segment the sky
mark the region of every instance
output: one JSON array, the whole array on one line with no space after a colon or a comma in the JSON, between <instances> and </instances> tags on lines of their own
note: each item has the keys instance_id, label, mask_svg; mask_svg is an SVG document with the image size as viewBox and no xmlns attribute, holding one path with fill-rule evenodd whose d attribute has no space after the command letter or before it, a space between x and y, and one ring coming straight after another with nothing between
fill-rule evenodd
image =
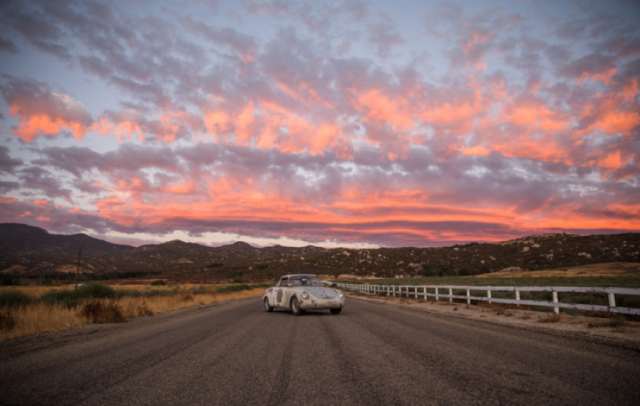
<instances>
[{"instance_id":1,"label":"sky","mask_svg":"<svg viewBox=\"0 0 640 406\"><path fill-rule=\"evenodd\" d=\"M369 1L347 0L321 1L150 1L41 0L0 2L0 222L18 222L41 227L55 233L84 233L110 241L137 245L178 239L216 246L242 240L256 246L276 245L365 248L444 246L468 242L492 242L545 233L604 234L640 231L640 3L636 1Z\"/></svg>"}]
</instances>

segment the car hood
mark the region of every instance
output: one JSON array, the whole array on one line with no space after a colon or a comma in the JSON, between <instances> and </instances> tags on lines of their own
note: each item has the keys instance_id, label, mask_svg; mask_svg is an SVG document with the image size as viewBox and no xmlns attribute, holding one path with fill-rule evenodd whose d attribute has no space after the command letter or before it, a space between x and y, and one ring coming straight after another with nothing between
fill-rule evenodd
<instances>
[{"instance_id":1,"label":"car hood","mask_svg":"<svg viewBox=\"0 0 640 406\"><path fill-rule=\"evenodd\" d=\"M304 287L304 291L305 291L311 295L320 298L335 298L337 295L336 291L332 289L321 287Z\"/></svg>"}]
</instances>

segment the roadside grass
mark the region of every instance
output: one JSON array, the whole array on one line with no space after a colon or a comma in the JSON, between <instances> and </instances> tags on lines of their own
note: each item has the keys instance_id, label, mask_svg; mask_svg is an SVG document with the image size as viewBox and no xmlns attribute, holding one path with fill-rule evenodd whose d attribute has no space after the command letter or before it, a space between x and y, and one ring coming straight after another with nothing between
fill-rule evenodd
<instances>
[{"instance_id":1,"label":"roadside grass","mask_svg":"<svg viewBox=\"0 0 640 406\"><path fill-rule=\"evenodd\" d=\"M640 264L634 263L608 263L574 267L570 267L539 271L530 271L501 274L497 273L472 276L455 276L357 280L348 283L365 283L373 285L399 285L420 286L424 285L457 286L523 286L606 287L617 287L636 288L640 287ZM559 292L558 296L561 303L609 306L607 294ZM618 307L640 308L640 297L627 295L616 295L616 303ZM521 291L521 300L552 301L552 292L531 292ZM492 297L496 299L515 299L515 292L504 292L492 291ZM470 294L477 297L487 297L487 290L477 290L471 289ZM542 306L532 306L531 310L548 312L551 308ZM466 296L466 289L453 289L453 295ZM448 294L448 289L439 289L439 294ZM435 294L435 288L428 288L426 293ZM466 299L453 299L452 302L461 303ZM412 294L416 289L408 288ZM450 299L440 298L442 302ZM421 293L423 289L419 288L417 292ZM432 296L426 300L435 300ZM474 305L480 301L472 301ZM572 310L563 310L564 313Z\"/></svg>"},{"instance_id":2,"label":"roadside grass","mask_svg":"<svg viewBox=\"0 0 640 406\"><path fill-rule=\"evenodd\" d=\"M234 285L234 288L205 285L195 286L191 285L171 286L156 286L152 288L148 285L130 286L125 289L115 289L110 286L101 284L89 284L75 289L52 287L24 287L0 288L0 340L67 329L72 327L95 323L107 323L122 322L132 318L151 315L201 305L244 298L260 296L264 292L262 283L254 286L246 285Z\"/></svg>"}]
</instances>

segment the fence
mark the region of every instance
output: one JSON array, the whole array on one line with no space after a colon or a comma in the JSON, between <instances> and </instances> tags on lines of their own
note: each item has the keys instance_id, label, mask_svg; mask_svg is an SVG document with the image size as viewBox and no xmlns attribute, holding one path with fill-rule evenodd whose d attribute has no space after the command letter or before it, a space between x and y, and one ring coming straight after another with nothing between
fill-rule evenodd
<instances>
[{"instance_id":1,"label":"fence","mask_svg":"<svg viewBox=\"0 0 640 406\"><path fill-rule=\"evenodd\" d=\"M442 298L466 300L469 305L472 300L493 303L553 307L555 313L559 315L559 309L563 308L590 311L602 311L636 315L640 315L640 308L622 307L616 307L615 294L640 296L640 289L620 288L609 288L597 287L593 288L575 287L557 287L521 286L515 287L511 286L505 287L477 286L442 286L430 285L426 286L398 285L378 285L356 284L336 283L335 286L345 290L358 292L366 294L385 294L402 297L403 293L406 297L413 296L417 299L422 298L434 297L437 302ZM595 293L608 295L609 306L569 303L563 303L558 300L558 293ZM521 300L521 292L552 292L552 301L528 300ZM492 298L491 292L515 292L515 299ZM486 291L488 296L471 296L471 291ZM466 291L466 295L454 295L452 290L461 290Z\"/></svg>"}]
</instances>

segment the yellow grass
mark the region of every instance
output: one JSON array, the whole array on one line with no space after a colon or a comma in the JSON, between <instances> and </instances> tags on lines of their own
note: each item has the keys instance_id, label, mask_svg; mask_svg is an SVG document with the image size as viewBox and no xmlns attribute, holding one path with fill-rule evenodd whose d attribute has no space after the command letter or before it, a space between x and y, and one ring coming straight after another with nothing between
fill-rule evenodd
<instances>
[{"instance_id":1,"label":"yellow grass","mask_svg":"<svg viewBox=\"0 0 640 406\"><path fill-rule=\"evenodd\" d=\"M65 306L36 303L27 306L15 309L8 308L0 309L0 317L10 315L15 321L15 326L9 330L0 330L0 340L30 335L63 330L92 323L92 320L82 314L83 304L70 309ZM129 297L113 300L106 299L96 300L91 302L114 303L120 307L123 315L126 319L155 314L196 306L244 298L261 296L265 289L257 288L256 289L233 292L218 293L210 292L198 294L193 294L185 292L171 296L140 297L136 298ZM22 291L34 297L39 296L48 291L61 289L57 287L14 287L13 289ZM145 291L148 286L141 286L139 290ZM168 288L161 286L154 286L153 288ZM132 289L131 285L125 288Z\"/></svg>"},{"instance_id":2,"label":"yellow grass","mask_svg":"<svg viewBox=\"0 0 640 406\"><path fill-rule=\"evenodd\" d=\"M636 274L640 273L640 264L636 263L631 263L617 262L615 263L595 264L576 267L536 271L515 272L511 273L494 272L475 276L475 278L506 278L529 277L584 277L607 276L618 276Z\"/></svg>"}]
</instances>

